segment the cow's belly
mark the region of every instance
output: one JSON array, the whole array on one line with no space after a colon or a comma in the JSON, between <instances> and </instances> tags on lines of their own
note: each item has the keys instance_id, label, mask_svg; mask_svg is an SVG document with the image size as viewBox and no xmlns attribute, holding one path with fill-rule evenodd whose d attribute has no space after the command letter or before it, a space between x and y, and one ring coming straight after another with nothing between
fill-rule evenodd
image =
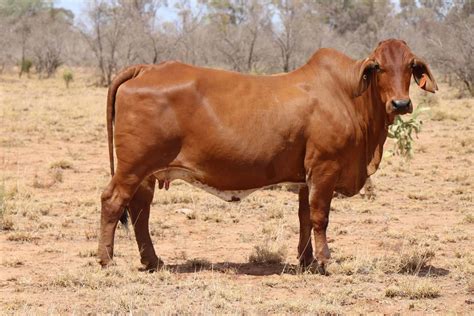
<instances>
[{"instance_id":1,"label":"cow's belly","mask_svg":"<svg viewBox=\"0 0 474 316\"><path fill-rule=\"evenodd\" d=\"M211 186L199 180L199 176L194 172L184 168L174 167L156 171L153 174L158 181L166 181L170 182L174 180L182 180L211 194L225 201L230 202L236 202L241 200L257 190L265 188L272 185L243 190L221 190L217 188ZM300 186L306 183L292 183L292 184Z\"/></svg>"}]
</instances>

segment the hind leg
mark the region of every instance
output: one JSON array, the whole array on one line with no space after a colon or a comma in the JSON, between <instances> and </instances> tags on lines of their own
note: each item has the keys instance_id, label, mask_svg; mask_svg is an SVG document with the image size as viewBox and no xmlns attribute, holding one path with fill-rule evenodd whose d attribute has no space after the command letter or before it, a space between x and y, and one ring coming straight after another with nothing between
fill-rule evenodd
<instances>
[{"instance_id":1,"label":"hind leg","mask_svg":"<svg viewBox=\"0 0 474 316\"><path fill-rule=\"evenodd\" d=\"M163 266L163 262L156 255L149 232L149 222L150 208L153 198L156 180L155 176L149 176L141 183L129 204L129 209L139 251L144 271L155 271Z\"/></svg>"},{"instance_id":2,"label":"hind leg","mask_svg":"<svg viewBox=\"0 0 474 316\"><path fill-rule=\"evenodd\" d=\"M127 206L144 176L130 172L121 172L118 166L117 172L112 179L102 194L101 198L102 203L100 229L98 251L98 259L100 264L104 267L110 264L113 258L114 240L115 231L118 221L122 214L125 207Z\"/></svg>"},{"instance_id":3,"label":"hind leg","mask_svg":"<svg viewBox=\"0 0 474 316\"><path fill-rule=\"evenodd\" d=\"M298 211L300 226L300 235L298 247L298 258L301 266L306 267L310 266L314 261L312 244L311 241L312 223L310 219L309 192L308 186L304 186L299 189L299 207Z\"/></svg>"}]
</instances>

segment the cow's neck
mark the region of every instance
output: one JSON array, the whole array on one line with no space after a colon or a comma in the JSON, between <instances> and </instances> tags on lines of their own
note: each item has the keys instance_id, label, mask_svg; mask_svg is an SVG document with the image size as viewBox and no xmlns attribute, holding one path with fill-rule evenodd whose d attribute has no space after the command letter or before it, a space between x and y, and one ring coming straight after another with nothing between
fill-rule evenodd
<instances>
[{"instance_id":1,"label":"cow's neck","mask_svg":"<svg viewBox=\"0 0 474 316\"><path fill-rule=\"evenodd\" d=\"M365 150L367 170L367 176L372 175L377 169L381 161L383 153L383 148L387 135L388 121L384 104L383 104L375 82L373 82L362 96L358 99L360 103L356 108L360 115L361 119L360 126L365 136Z\"/></svg>"}]
</instances>

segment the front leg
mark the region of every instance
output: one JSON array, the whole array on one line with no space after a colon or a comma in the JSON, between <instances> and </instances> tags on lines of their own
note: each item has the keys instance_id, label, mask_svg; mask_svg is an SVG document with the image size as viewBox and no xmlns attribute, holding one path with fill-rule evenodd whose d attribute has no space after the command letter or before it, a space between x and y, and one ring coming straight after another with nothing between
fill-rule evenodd
<instances>
[{"instance_id":1,"label":"front leg","mask_svg":"<svg viewBox=\"0 0 474 316\"><path fill-rule=\"evenodd\" d=\"M335 176L326 170L322 172L313 173L313 177L308 178L310 214L309 215L311 224L314 231L314 254L323 271L330 258L329 248L327 242L326 231L328 226L330 206L333 194L335 182Z\"/></svg>"}]
</instances>

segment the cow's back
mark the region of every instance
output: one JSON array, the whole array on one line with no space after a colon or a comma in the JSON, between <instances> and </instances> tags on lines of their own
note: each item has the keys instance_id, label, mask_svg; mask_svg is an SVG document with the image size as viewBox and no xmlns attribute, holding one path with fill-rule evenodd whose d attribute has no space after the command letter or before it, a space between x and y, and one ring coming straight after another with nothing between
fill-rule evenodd
<instances>
[{"instance_id":1,"label":"cow's back","mask_svg":"<svg viewBox=\"0 0 474 316\"><path fill-rule=\"evenodd\" d=\"M141 156L145 164L149 164L151 168L178 168L189 169L204 183L226 189L259 187L285 181L298 182L304 179L303 163L305 141L304 137L305 113L308 104L307 95L288 85L284 76L250 76L231 72L195 67L175 62L168 62L160 65L143 67L137 76L123 84L118 91L116 105L116 141L118 159L130 154L130 146L134 147L134 154ZM285 98L291 98L291 103L286 102Z\"/></svg>"}]
</instances>

